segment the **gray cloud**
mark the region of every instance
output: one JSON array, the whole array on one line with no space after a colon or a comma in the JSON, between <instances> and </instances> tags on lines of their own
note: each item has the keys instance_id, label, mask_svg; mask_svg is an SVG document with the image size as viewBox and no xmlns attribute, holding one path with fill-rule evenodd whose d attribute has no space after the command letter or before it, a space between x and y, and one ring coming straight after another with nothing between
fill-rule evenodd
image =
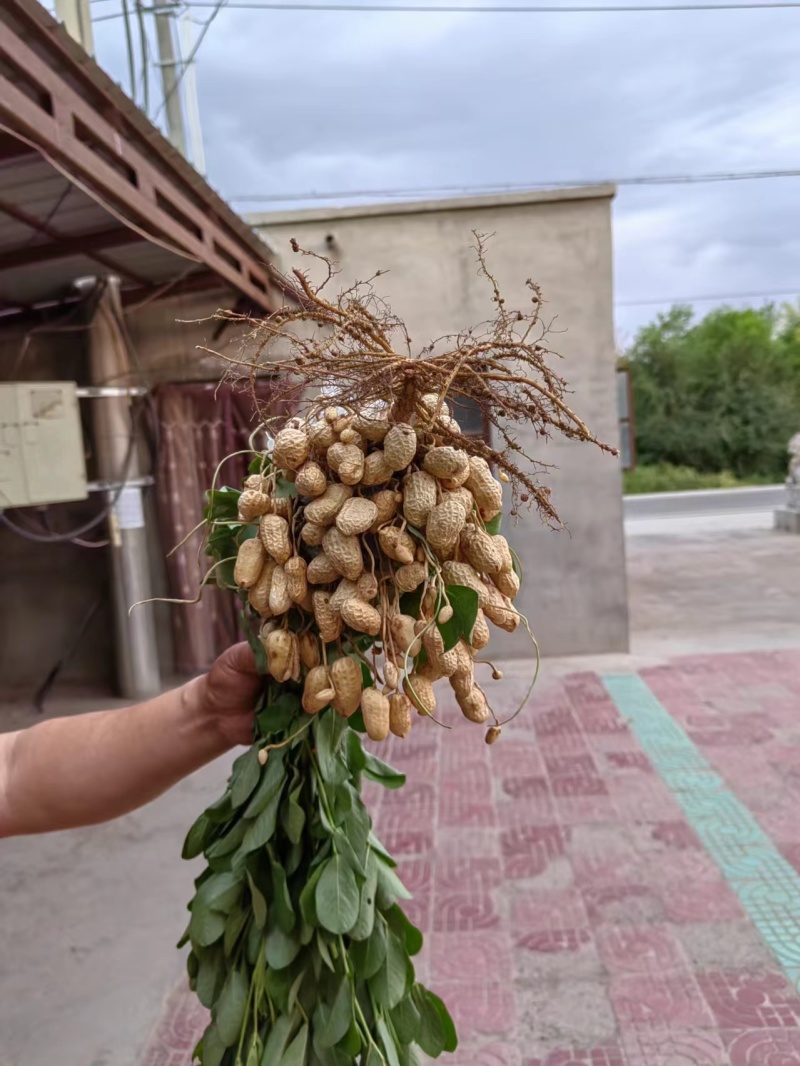
<instances>
[{"instance_id":1,"label":"gray cloud","mask_svg":"<svg viewBox=\"0 0 800 1066\"><path fill-rule=\"evenodd\" d=\"M221 11L199 53L198 82L210 181L225 195L315 190L587 179L635 174L793 167L800 158L800 89L795 74L800 28L794 11L537 16L315 14ZM616 283L618 299L784 289L800 283L800 237L795 206L797 180L620 190L615 207ZM98 26L98 57L115 76L123 78L122 28L117 21ZM624 338L659 308L618 308L618 328ZM239 209L261 209L264 205L238 204Z\"/></svg>"}]
</instances>

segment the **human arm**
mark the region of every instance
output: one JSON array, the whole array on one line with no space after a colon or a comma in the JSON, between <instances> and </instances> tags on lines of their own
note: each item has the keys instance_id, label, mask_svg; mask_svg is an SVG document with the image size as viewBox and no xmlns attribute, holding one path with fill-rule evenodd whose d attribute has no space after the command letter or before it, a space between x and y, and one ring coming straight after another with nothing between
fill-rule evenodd
<instances>
[{"instance_id":1,"label":"human arm","mask_svg":"<svg viewBox=\"0 0 800 1066\"><path fill-rule=\"evenodd\" d=\"M0 837L46 832L93 824L115 818L153 800L185 776L239 744L249 744L253 735L253 709L262 685L249 646L240 643L222 654L208 673L151 700L124 708L50 720L17 732L0 735Z\"/></svg>"}]
</instances>

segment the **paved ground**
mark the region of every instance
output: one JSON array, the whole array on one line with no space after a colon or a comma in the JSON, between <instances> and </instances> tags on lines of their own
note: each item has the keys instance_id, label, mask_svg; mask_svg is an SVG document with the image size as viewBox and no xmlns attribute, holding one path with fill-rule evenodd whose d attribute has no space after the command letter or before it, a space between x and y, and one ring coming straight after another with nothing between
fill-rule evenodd
<instances>
[{"instance_id":1,"label":"paved ground","mask_svg":"<svg viewBox=\"0 0 800 1066\"><path fill-rule=\"evenodd\" d=\"M409 772L406 789L383 797L377 810L379 830L415 895L411 910L428 935L421 973L448 1000L459 1023L463 1048L450 1060L456 1066L795 1066L800 1063L800 859L800 650L797 610L800 597L799 539L759 533L687 540L648 538L629 543L635 657L548 664L530 712L491 749L467 726L447 734L426 724L389 754ZM172 945L183 928L194 868L176 859L184 828L221 787L227 766L224 760L190 779L157 803L110 826L0 845L0 1066L185 1066L204 1019L180 983L181 962ZM524 679L515 670L503 684L505 703L523 689Z\"/></svg>"}]
</instances>

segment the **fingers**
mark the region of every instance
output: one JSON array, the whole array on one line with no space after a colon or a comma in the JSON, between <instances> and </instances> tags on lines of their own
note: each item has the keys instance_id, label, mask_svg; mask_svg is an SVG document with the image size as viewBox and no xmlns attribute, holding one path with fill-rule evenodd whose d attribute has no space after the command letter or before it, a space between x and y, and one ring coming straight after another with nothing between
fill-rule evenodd
<instances>
[{"instance_id":1,"label":"fingers","mask_svg":"<svg viewBox=\"0 0 800 1066\"><path fill-rule=\"evenodd\" d=\"M247 675L258 676L253 652L246 641L227 648L219 657L218 663L228 670Z\"/></svg>"}]
</instances>

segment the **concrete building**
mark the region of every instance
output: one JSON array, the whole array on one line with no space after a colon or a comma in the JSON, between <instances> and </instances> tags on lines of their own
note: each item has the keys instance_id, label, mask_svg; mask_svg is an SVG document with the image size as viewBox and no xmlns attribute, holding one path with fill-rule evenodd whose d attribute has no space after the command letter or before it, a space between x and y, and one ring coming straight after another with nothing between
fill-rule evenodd
<instances>
[{"instance_id":1,"label":"concrete building","mask_svg":"<svg viewBox=\"0 0 800 1066\"><path fill-rule=\"evenodd\" d=\"M618 437L612 310L611 203L615 188L606 185L588 188L427 202L261 214L248 219L283 259L283 267L295 266L288 243L294 237L304 249L334 258L342 270L336 281L343 287L388 270L376 284L420 346L435 338L478 323L492 314L491 291L476 269L473 231L491 235L488 257L509 306L529 306L525 279L532 278L542 286L546 318L552 325L548 343L564 360L558 367L574 391L572 406L600 439L616 445ZM625 651L628 643L620 462L591 446L556 439L544 444L533 438L522 442L536 458L555 465L547 481L567 530L556 534L541 526L532 513L516 525L508 519L504 527L524 566L525 582L519 601L547 655ZM525 632L493 641L498 656L525 656L532 650Z\"/></svg>"}]
</instances>

